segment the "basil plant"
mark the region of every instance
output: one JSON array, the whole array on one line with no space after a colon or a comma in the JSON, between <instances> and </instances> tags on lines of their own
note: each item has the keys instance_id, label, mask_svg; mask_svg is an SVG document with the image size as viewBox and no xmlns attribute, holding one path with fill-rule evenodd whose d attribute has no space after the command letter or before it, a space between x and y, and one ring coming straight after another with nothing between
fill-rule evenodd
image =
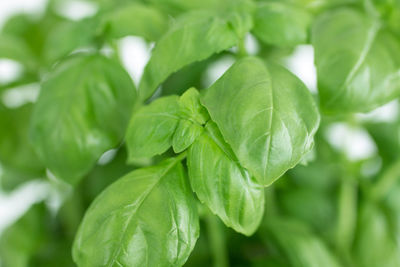
<instances>
[{"instance_id":1,"label":"basil plant","mask_svg":"<svg viewBox=\"0 0 400 267\"><path fill-rule=\"evenodd\" d=\"M0 166L1 192L10 194L27 183L39 181L48 185L59 200L55 207L51 196L43 197L0 235L0 267L50 266L109 267L213 266L374 267L400 267L400 116L398 100L400 95L400 0L88 0L79 2L95 8L92 14L78 19L66 16L63 8L72 2L64 0L49 0L42 15L18 14L6 20L0 31L0 59L19 65L18 76L0 80ZM134 35L151 52L140 79L131 75L125 62L121 43ZM316 71L316 90L292 73L290 60L301 48L312 49ZM358 137L348 142L352 132L361 132L371 152L354 158ZM385 119L376 119L371 111L383 113ZM307 60L299 60L301 70L308 68ZM39 93L37 97L27 97L32 90ZM338 128L348 130L341 136ZM221 64L229 65L220 70Z\"/></svg>"}]
</instances>

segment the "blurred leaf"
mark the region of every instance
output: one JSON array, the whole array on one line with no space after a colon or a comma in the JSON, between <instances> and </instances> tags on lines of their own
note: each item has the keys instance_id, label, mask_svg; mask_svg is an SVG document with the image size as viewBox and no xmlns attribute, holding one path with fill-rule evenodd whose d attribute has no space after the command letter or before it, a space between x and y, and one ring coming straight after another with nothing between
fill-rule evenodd
<instances>
[{"instance_id":1,"label":"blurred leaf","mask_svg":"<svg viewBox=\"0 0 400 267\"><path fill-rule=\"evenodd\" d=\"M394 99L400 95L400 41L383 28L380 23L353 9L339 9L325 13L315 21L312 32L312 41L315 51L315 61L317 69L320 98L322 107L328 112L342 113L347 112L367 112Z\"/></svg>"},{"instance_id":2,"label":"blurred leaf","mask_svg":"<svg viewBox=\"0 0 400 267\"><path fill-rule=\"evenodd\" d=\"M46 210L45 206L42 202L41 204L37 204L31 207L28 212L21 217L17 222L4 231L0 239L0 246L1 266L6 267L28 267L31 258L40 248L46 240L46 232L48 223L48 219L46 216Z\"/></svg>"},{"instance_id":3,"label":"blurred leaf","mask_svg":"<svg viewBox=\"0 0 400 267\"><path fill-rule=\"evenodd\" d=\"M381 122L379 123L367 123L365 126L371 136L375 142L377 146L380 155L386 163L396 159L400 156L400 123L391 123Z\"/></svg>"},{"instance_id":4,"label":"blurred leaf","mask_svg":"<svg viewBox=\"0 0 400 267\"><path fill-rule=\"evenodd\" d=\"M258 5L254 18L254 28L252 32L265 43L285 47L306 43L308 39L308 33L311 22L311 15L305 10L296 6L282 2L263 3Z\"/></svg>"},{"instance_id":5,"label":"blurred leaf","mask_svg":"<svg viewBox=\"0 0 400 267\"><path fill-rule=\"evenodd\" d=\"M288 218L282 218L274 217L265 219L265 225L261 232L266 240L269 242L273 241L277 243L283 254L283 257L289 261L291 267L337 267L341 266L340 262L336 259L334 255L322 240L316 236L303 224L298 221Z\"/></svg>"},{"instance_id":6,"label":"blurred leaf","mask_svg":"<svg viewBox=\"0 0 400 267\"><path fill-rule=\"evenodd\" d=\"M48 168L58 177L64 179L68 182L74 184L93 167L95 163L104 152L117 146L123 137L134 104L136 100L136 91L132 81L129 76L121 66L106 57L95 54L93 55L78 55L70 58L58 65L43 83L39 98L35 106L31 123L31 139L36 149Z\"/></svg>"},{"instance_id":7,"label":"blurred leaf","mask_svg":"<svg viewBox=\"0 0 400 267\"><path fill-rule=\"evenodd\" d=\"M148 5L133 2L127 5L119 7L109 13L104 15L103 20L104 26L106 30L106 34L112 38L120 38L131 35L140 36L149 41L156 41L166 31L168 24L166 16L155 8Z\"/></svg>"},{"instance_id":8,"label":"blurred leaf","mask_svg":"<svg viewBox=\"0 0 400 267\"><path fill-rule=\"evenodd\" d=\"M392 267L400 266L400 259L399 248L396 237L392 231L385 214L379 207L371 203L365 203L361 209L359 219L359 226L357 229L357 234L354 251L358 266L363 267L375 267L377 266Z\"/></svg>"},{"instance_id":9,"label":"blurred leaf","mask_svg":"<svg viewBox=\"0 0 400 267\"><path fill-rule=\"evenodd\" d=\"M99 23L97 18L89 18L78 21L67 21L57 24L49 33L46 39L44 46L44 56L49 64L53 63L57 60L61 58L66 56L75 50L81 48L87 47L93 45L96 34L98 34L99 27Z\"/></svg>"}]
</instances>

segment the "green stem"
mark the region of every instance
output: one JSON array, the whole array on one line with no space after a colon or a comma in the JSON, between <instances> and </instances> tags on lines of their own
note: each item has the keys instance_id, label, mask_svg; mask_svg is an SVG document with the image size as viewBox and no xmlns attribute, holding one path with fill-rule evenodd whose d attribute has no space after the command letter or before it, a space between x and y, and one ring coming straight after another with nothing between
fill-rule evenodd
<instances>
[{"instance_id":1,"label":"green stem","mask_svg":"<svg viewBox=\"0 0 400 267\"><path fill-rule=\"evenodd\" d=\"M343 259L349 259L350 257L349 252L354 238L354 234L356 226L357 216L357 184L352 177L346 177L344 178L340 187L338 207L338 219L336 233L336 244L339 252L343 254Z\"/></svg>"},{"instance_id":2,"label":"green stem","mask_svg":"<svg viewBox=\"0 0 400 267\"><path fill-rule=\"evenodd\" d=\"M211 251L213 256L214 262L214 267L229 267L228 252L227 254L225 235L223 226L217 217L209 211L205 218L208 231L208 237Z\"/></svg>"},{"instance_id":3,"label":"green stem","mask_svg":"<svg viewBox=\"0 0 400 267\"><path fill-rule=\"evenodd\" d=\"M239 58L248 56L248 55L245 45L245 40L246 39L242 38L239 40L238 47L238 54Z\"/></svg>"},{"instance_id":4,"label":"green stem","mask_svg":"<svg viewBox=\"0 0 400 267\"><path fill-rule=\"evenodd\" d=\"M370 197L374 200L378 200L385 196L393 186L398 180L399 179L400 167L400 159L399 159L393 163L383 174L379 179L371 188L369 193Z\"/></svg>"}]
</instances>

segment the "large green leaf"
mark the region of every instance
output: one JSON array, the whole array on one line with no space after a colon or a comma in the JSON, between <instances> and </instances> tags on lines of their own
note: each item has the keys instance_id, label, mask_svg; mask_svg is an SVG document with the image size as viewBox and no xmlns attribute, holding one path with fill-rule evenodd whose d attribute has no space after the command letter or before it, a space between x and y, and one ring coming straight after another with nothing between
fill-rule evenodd
<instances>
[{"instance_id":1,"label":"large green leaf","mask_svg":"<svg viewBox=\"0 0 400 267\"><path fill-rule=\"evenodd\" d=\"M130 3L130 4L119 7L105 15L103 19L106 32L111 38L121 38L130 35L134 35L141 36L148 40L153 41L158 40L161 35L163 34L167 27L167 19L162 13L153 7L139 3Z\"/></svg>"},{"instance_id":2,"label":"large green leaf","mask_svg":"<svg viewBox=\"0 0 400 267\"><path fill-rule=\"evenodd\" d=\"M43 83L38 101L35 106L31 124L31 139L37 151L44 161L47 167L57 176L69 182L74 183L88 171L105 151L118 145L122 138L136 97L136 92L133 84L128 74L116 62L99 55L77 55L59 64Z\"/></svg>"},{"instance_id":3,"label":"large green leaf","mask_svg":"<svg viewBox=\"0 0 400 267\"><path fill-rule=\"evenodd\" d=\"M179 158L165 160L157 166L137 170L130 173L113 184L100 194L88 210L80 227L74 244L73 255L75 262L80 266L88 267L99 266L183 266L194 246L199 234L199 222L193 195L185 177L184 171Z\"/></svg>"},{"instance_id":4,"label":"large green leaf","mask_svg":"<svg viewBox=\"0 0 400 267\"><path fill-rule=\"evenodd\" d=\"M248 172L238 162L230 148L223 139L215 123L211 122L206 125L206 129L203 133L193 144L189 149L188 162L189 175L192 188L196 193L201 202L205 203L209 207L211 211L219 216L226 225L241 233L248 235L252 235L259 225L263 215L264 209L264 188L256 183Z\"/></svg>"},{"instance_id":5,"label":"large green leaf","mask_svg":"<svg viewBox=\"0 0 400 267\"><path fill-rule=\"evenodd\" d=\"M315 49L315 60L318 76L318 86L322 107L328 112L350 112L359 111L366 112L395 98L400 95L400 41L381 28L379 22L371 19L359 12L351 9L340 9L323 14L314 24L312 32L312 43Z\"/></svg>"},{"instance_id":6,"label":"large green leaf","mask_svg":"<svg viewBox=\"0 0 400 267\"><path fill-rule=\"evenodd\" d=\"M265 43L280 46L292 46L306 42L308 37L308 32L311 21L311 16L307 11L294 5L283 2L268 2L266 3L262 3L258 5L254 20L254 26L253 33Z\"/></svg>"},{"instance_id":7,"label":"large green leaf","mask_svg":"<svg viewBox=\"0 0 400 267\"><path fill-rule=\"evenodd\" d=\"M252 26L251 20L246 12L226 12L221 14L217 12L209 11L193 11L185 14L176 20L174 24L160 40L156 45L152 53L150 60L145 69L139 88L141 99L146 99L152 95L159 85L173 73L185 66L196 61L204 60L214 54L230 48L236 44Z\"/></svg>"},{"instance_id":8,"label":"large green leaf","mask_svg":"<svg viewBox=\"0 0 400 267\"><path fill-rule=\"evenodd\" d=\"M223 136L234 152L242 166L247 169L257 180L260 184L269 185L289 169L295 166L308 151L312 148L314 135L319 125L319 113L310 93L301 81L282 67L271 64L267 65L257 58L245 58L235 63L216 83L206 90L202 102L210 114L212 120L216 122Z\"/></svg>"}]
</instances>

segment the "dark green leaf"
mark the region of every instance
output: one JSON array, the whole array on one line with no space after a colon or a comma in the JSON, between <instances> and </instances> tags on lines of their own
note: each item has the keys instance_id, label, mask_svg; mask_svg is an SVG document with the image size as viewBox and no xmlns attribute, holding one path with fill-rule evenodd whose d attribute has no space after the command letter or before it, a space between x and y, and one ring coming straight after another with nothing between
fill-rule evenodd
<instances>
[{"instance_id":1,"label":"dark green leaf","mask_svg":"<svg viewBox=\"0 0 400 267\"><path fill-rule=\"evenodd\" d=\"M183 169L178 159L169 159L155 166L134 171L119 180L106 189L93 203L87 212L81 225L74 244L73 255L75 262L80 266L88 267L99 266L183 266L194 246L199 234L199 222L193 196L187 183Z\"/></svg>"},{"instance_id":2,"label":"dark green leaf","mask_svg":"<svg viewBox=\"0 0 400 267\"><path fill-rule=\"evenodd\" d=\"M257 58L245 58L235 63L215 84L205 91L202 101L210 114L212 120L216 122L223 136L234 152L242 166L247 169L257 180L261 185L269 185L289 169L295 166L308 151L312 148L314 135L319 125L319 114L311 95L301 81L285 69L275 65L267 65Z\"/></svg>"},{"instance_id":3,"label":"dark green leaf","mask_svg":"<svg viewBox=\"0 0 400 267\"><path fill-rule=\"evenodd\" d=\"M48 168L57 176L71 183L75 182L91 169L102 153L118 145L122 138L136 97L136 91L128 74L117 64L111 60L99 55L79 55L60 63L44 82L41 91L38 101L35 106L31 124L31 140Z\"/></svg>"}]
</instances>

